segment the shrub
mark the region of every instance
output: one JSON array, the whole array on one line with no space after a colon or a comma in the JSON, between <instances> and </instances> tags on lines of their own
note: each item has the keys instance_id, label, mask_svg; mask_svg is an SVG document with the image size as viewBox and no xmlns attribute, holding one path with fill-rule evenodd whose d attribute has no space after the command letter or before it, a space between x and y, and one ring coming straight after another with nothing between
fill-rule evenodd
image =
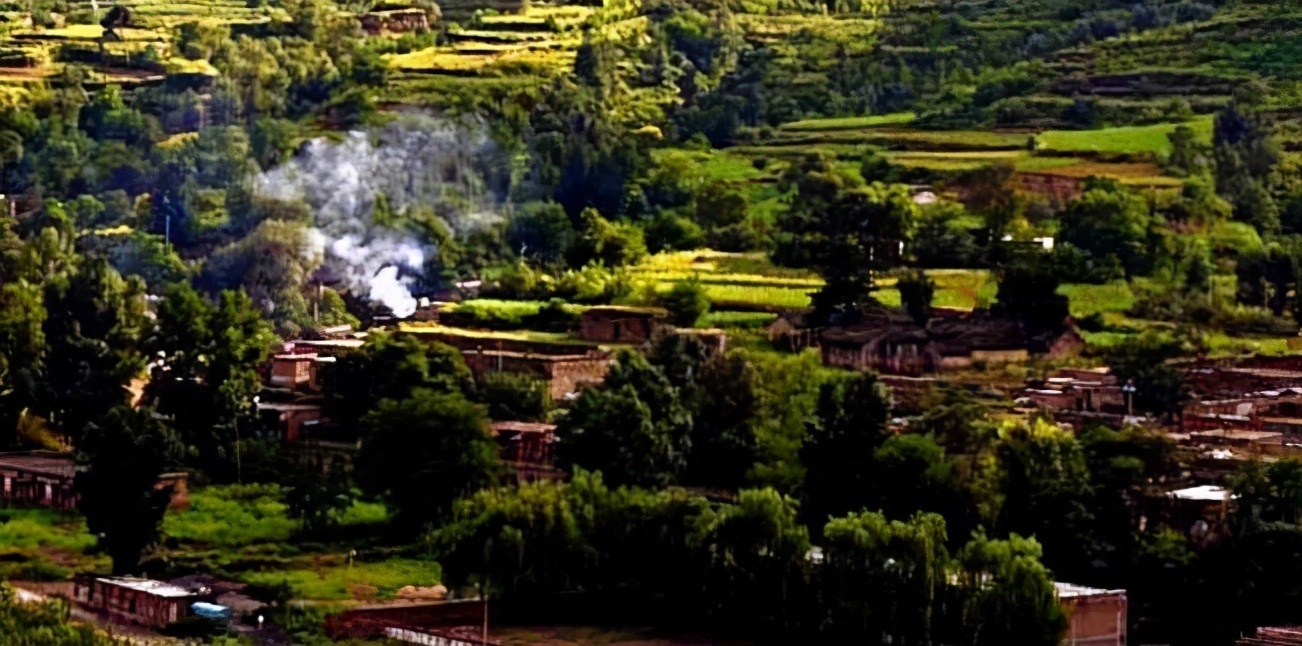
<instances>
[{"instance_id":1,"label":"shrub","mask_svg":"<svg viewBox=\"0 0 1302 646\"><path fill-rule=\"evenodd\" d=\"M669 311L672 322L676 325L682 327L694 327L709 311L711 304L704 287L696 276L686 280L675 283L671 289L661 297L661 304Z\"/></svg>"},{"instance_id":2,"label":"shrub","mask_svg":"<svg viewBox=\"0 0 1302 646\"><path fill-rule=\"evenodd\" d=\"M554 406L547 382L529 375L501 372L491 372L484 375L479 384L483 402L488 406L489 418L496 420L515 420L533 422L545 421L553 410Z\"/></svg>"}]
</instances>

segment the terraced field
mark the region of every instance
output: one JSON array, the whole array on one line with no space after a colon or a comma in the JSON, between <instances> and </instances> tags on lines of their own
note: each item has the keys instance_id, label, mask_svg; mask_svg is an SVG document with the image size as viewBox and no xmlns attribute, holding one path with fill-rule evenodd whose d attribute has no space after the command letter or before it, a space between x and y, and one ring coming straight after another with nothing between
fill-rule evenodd
<instances>
[{"instance_id":1,"label":"terraced field","mask_svg":"<svg viewBox=\"0 0 1302 646\"><path fill-rule=\"evenodd\" d=\"M465 26L449 25L448 36L449 44L388 57L390 64L398 70L409 74L463 76L536 76L540 81L572 67L575 50L583 40L577 27L593 13L593 7L533 5L520 14L479 16Z\"/></svg>"}]
</instances>

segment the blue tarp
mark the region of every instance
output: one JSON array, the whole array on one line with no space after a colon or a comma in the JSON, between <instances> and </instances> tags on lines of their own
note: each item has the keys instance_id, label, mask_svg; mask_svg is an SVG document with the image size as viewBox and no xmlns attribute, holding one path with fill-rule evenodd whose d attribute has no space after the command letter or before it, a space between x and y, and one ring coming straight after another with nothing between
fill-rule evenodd
<instances>
[{"instance_id":1,"label":"blue tarp","mask_svg":"<svg viewBox=\"0 0 1302 646\"><path fill-rule=\"evenodd\" d=\"M203 602L196 602L191 605L191 611L196 616L212 619L229 619L231 616L231 610L225 606Z\"/></svg>"}]
</instances>

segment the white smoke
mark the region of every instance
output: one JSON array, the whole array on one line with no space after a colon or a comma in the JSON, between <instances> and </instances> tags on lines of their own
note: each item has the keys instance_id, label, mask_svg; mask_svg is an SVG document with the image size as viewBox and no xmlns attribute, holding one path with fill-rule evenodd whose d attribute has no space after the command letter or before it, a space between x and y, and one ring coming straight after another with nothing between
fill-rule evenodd
<instances>
[{"instance_id":1,"label":"white smoke","mask_svg":"<svg viewBox=\"0 0 1302 646\"><path fill-rule=\"evenodd\" d=\"M386 306L398 317L411 316L417 305L411 289L426 276L427 263L437 258L438 248L410 232L379 226L375 221L376 195L383 195L392 211L398 214L415 207L428 208L445 220L455 234L463 234L500 219L497 213L502 189L494 190L492 183L510 175L506 157L491 141L481 125L464 126L422 115L403 115L375 133L349 132L340 143L321 138L308 142L293 160L258 177L258 192L281 200L303 200L313 212L312 251L322 256L327 270L339 278L350 292Z\"/></svg>"}]
</instances>

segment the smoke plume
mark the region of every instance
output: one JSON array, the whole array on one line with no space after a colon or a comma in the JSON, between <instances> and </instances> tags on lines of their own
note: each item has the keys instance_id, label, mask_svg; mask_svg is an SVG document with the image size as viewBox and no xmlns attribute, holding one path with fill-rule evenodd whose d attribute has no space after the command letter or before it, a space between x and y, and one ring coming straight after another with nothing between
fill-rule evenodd
<instances>
[{"instance_id":1,"label":"smoke plume","mask_svg":"<svg viewBox=\"0 0 1302 646\"><path fill-rule=\"evenodd\" d=\"M459 124L423 115L404 115L375 132L349 132L340 143L321 138L308 142L291 161L258 177L257 187L262 194L284 200L303 200L314 213L313 252L323 255L326 270L339 278L351 293L388 307L396 317L411 316L418 304L412 292L438 258L438 247L409 231L383 226L375 221L377 196L383 195L394 214L415 207L428 208L447 222L454 234L463 234L500 219L498 211L509 180L509 160L487 135L482 124Z\"/></svg>"}]
</instances>

